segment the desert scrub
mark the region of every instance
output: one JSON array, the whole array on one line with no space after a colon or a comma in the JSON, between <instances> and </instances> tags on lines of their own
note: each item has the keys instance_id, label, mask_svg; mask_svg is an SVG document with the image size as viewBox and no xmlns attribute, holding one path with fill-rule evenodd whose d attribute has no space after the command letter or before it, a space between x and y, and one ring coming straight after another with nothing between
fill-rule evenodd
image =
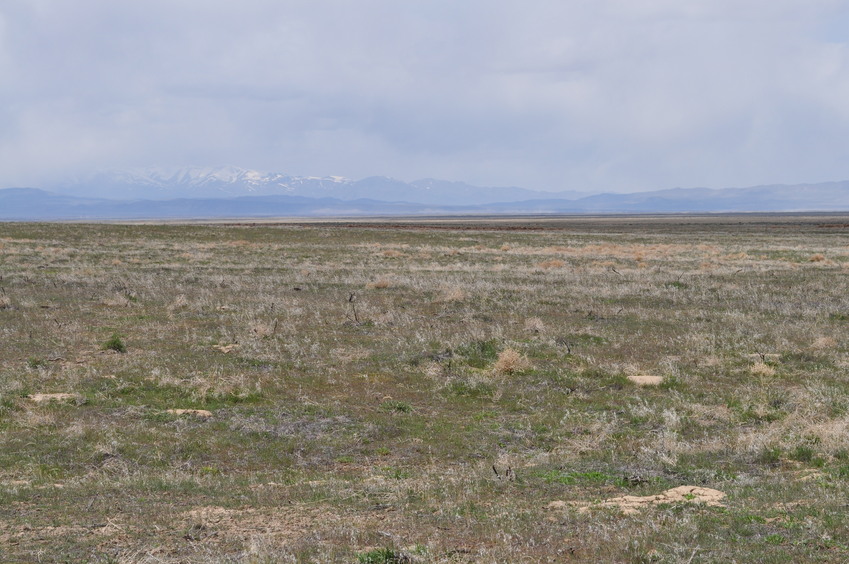
<instances>
[{"instance_id":1,"label":"desert scrub","mask_svg":"<svg viewBox=\"0 0 849 564\"><path fill-rule=\"evenodd\" d=\"M0 281L9 306L0 308L0 504L4 559L13 561L230 560L356 562L359 558L426 562L848 561L846 499L849 495L849 360L849 293L849 231L818 226L849 224L849 218L811 217L539 218L289 224L211 225L2 224ZM698 486L726 492L722 508L689 503L647 507L630 516L607 506L582 513L577 508L627 495L651 496L680 486ZM103 336L114 333L134 354L99 354ZM631 375L664 376L661 385L637 385ZM87 401L41 401L49 395Z\"/></svg>"},{"instance_id":2,"label":"desert scrub","mask_svg":"<svg viewBox=\"0 0 849 564\"><path fill-rule=\"evenodd\" d=\"M109 350L114 351L120 353L126 353L127 349L125 344L120 335L114 333L108 340L103 343L102 348L104 350Z\"/></svg>"},{"instance_id":3,"label":"desert scrub","mask_svg":"<svg viewBox=\"0 0 849 564\"><path fill-rule=\"evenodd\" d=\"M512 348L506 348L499 353L493 367L493 371L497 374L503 375L516 374L529 370L532 366L527 356Z\"/></svg>"}]
</instances>

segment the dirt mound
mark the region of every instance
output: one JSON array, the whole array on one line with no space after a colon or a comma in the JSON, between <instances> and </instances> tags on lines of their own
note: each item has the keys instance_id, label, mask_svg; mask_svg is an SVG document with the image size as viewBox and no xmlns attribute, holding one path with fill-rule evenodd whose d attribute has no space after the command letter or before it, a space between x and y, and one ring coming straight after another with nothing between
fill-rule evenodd
<instances>
[{"instance_id":1,"label":"dirt mound","mask_svg":"<svg viewBox=\"0 0 849 564\"><path fill-rule=\"evenodd\" d=\"M191 415L203 418L207 418L212 417L213 413L207 410L195 409L168 409L166 413L177 415Z\"/></svg>"},{"instance_id":2,"label":"dirt mound","mask_svg":"<svg viewBox=\"0 0 849 564\"><path fill-rule=\"evenodd\" d=\"M697 503L709 506L723 507L721 501L726 495L725 493L714 489L695 486L679 486L658 494L647 496L623 496L595 503L590 503L555 501L548 505L548 509L560 509L570 506L577 507L579 512L585 512L592 508L616 507L624 513L629 514L637 513L640 509L655 505L677 503Z\"/></svg>"},{"instance_id":3,"label":"dirt mound","mask_svg":"<svg viewBox=\"0 0 849 564\"><path fill-rule=\"evenodd\" d=\"M663 379L661 376L645 375L631 375L627 376L628 380L640 386L648 386L657 385L661 384Z\"/></svg>"},{"instance_id":4,"label":"dirt mound","mask_svg":"<svg viewBox=\"0 0 849 564\"><path fill-rule=\"evenodd\" d=\"M26 397L36 403L46 403L55 401L58 402L80 402L84 399L80 394L72 393L35 393Z\"/></svg>"}]
</instances>

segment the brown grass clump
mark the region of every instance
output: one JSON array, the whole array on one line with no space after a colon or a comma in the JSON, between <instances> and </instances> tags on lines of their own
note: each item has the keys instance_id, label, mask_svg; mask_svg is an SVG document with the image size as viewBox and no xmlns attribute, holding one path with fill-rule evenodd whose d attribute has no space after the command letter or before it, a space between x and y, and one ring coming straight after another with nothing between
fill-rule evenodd
<instances>
[{"instance_id":1,"label":"brown grass clump","mask_svg":"<svg viewBox=\"0 0 849 564\"><path fill-rule=\"evenodd\" d=\"M566 265L565 261L558 259L553 259L541 262L536 265L538 267L546 270L556 268L561 268Z\"/></svg>"},{"instance_id":2,"label":"brown grass clump","mask_svg":"<svg viewBox=\"0 0 849 564\"><path fill-rule=\"evenodd\" d=\"M538 317L530 317L525 320L525 330L530 331L533 333L541 333L545 331L545 323Z\"/></svg>"},{"instance_id":3,"label":"brown grass clump","mask_svg":"<svg viewBox=\"0 0 849 564\"><path fill-rule=\"evenodd\" d=\"M397 258L401 257L406 256L403 252L395 249L388 249L381 252L381 256L389 258Z\"/></svg>"},{"instance_id":4,"label":"brown grass clump","mask_svg":"<svg viewBox=\"0 0 849 564\"><path fill-rule=\"evenodd\" d=\"M370 282L366 284L366 288L371 289L385 289L393 286L393 282L385 278L381 278L374 281Z\"/></svg>"},{"instance_id":5,"label":"brown grass clump","mask_svg":"<svg viewBox=\"0 0 849 564\"><path fill-rule=\"evenodd\" d=\"M190 304L187 298L184 294L179 294L174 300L171 306L171 310L177 310L185 308Z\"/></svg>"},{"instance_id":6,"label":"brown grass clump","mask_svg":"<svg viewBox=\"0 0 849 564\"><path fill-rule=\"evenodd\" d=\"M466 291L459 287L451 287L442 289L441 293L436 300L438 303L455 302L465 300L468 296Z\"/></svg>"},{"instance_id":7,"label":"brown grass clump","mask_svg":"<svg viewBox=\"0 0 849 564\"><path fill-rule=\"evenodd\" d=\"M833 349L837 346L837 342L834 338L821 336L815 339L811 345L811 348L815 350L826 350Z\"/></svg>"},{"instance_id":8,"label":"brown grass clump","mask_svg":"<svg viewBox=\"0 0 849 564\"><path fill-rule=\"evenodd\" d=\"M530 362L526 356L512 348L507 348L500 352L496 361L493 366L493 370L499 374L513 374L522 372L531 368Z\"/></svg>"},{"instance_id":9,"label":"brown grass clump","mask_svg":"<svg viewBox=\"0 0 849 564\"><path fill-rule=\"evenodd\" d=\"M546 327L543 321L540 317L533 317L525 320L524 326L526 330L530 331L534 333L541 333L545 331Z\"/></svg>"},{"instance_id":10,"label":"brown grass clump","mask_svg":"<svg viewBox=\"0 0 849 564\"><path fill-rule=\"evenodd\" d=\"M774 376L776 373L775 369L771 366L763 362L757 362L750 367L750 373L755 376L760 376L765 377Z\"/></svg>"},{"instance_id":11,"label":"brown grass clump","mask_svg":"<svg viewBox=\"0 0 849 564\"><path fill-rule=\"evenodd\" d=\"M813 255L809 258L809 262L824 262L826 259L824 255L819 253Z\"/></svg>"}]
</instances>

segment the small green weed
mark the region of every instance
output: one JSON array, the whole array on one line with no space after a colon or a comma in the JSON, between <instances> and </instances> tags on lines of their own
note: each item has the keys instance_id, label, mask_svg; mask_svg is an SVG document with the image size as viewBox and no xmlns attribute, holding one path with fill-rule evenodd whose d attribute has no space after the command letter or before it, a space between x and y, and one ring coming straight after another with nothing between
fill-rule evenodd
<instances>
[{"instance_id":1,"label":"small green weed","mask_svg":"<svg viewBox=\"0 0 849 564\"><path fill-rule=\"evenodd\" d=\"M388 400L381 403L381 409L385 411L399 413L411 413L413 410L412 406L408 403L399 401L392 400Z\"/></svg>"},{"instance_id":2,"label":"small green weed","mask_svg":"<svg viewBox=\"0 0 849 564\"><path fill-rule=\"evenodd\" d=\"M756 461L761 464L771 466L775 466L779 464L783 452L781 448L776 446L771 447L765 447L757 457Z\"/></svg>"},{"instance_id":3,"label":"small green weed","mask_svg":"<svg viewBox=\"0 0 849 564\"><path fill-rule=\"evenodd\" d=\"M798 445L791 454L791 458L798 461L803 462L811 462L815 455L814 449L807 445Z\"/></svg>"},{"instance_id":4,"label":"small green weed","mask_svg":"<svg viewBox=\"0 0 849 564\"><path fill-rule=\"evenodd\" d=\"M126 353L127 349L125 344L121 338L121 336L116 333L111 336L102 346L102 350L111 350L115 351L119 353Z\"/></svg>"},{"instance_id":5,"label":"small green weed","mask_svg":"<svg viewBox=\"0 0 849 564\"><path fill-rule=\"evenodd\" d=\"M48 366L47 365L47 362L40 358L34 357L30 357L27 361L27 366L31 369L36 369Z\"/></svg>"},{"instance_id":6,"label":"small green weed","mask_svg":"<svg viewBox=\"0 0 849 564\"><path fill-rule=\"evenodd\" d=\"M361 553L357 555L357 562L361 564L395 564L409 561L409 558L399 552L389 548L380 548Z\"/></svg>"},{"instance_id":7,"label":"small green weed","mask_svg":"<svg viewBox=\"0 0 849 564\"><path fill-rule=\"evenodd\" d=\"M498 355L500 343L497 340L491 339L484 341L476 341L460 347L456 350L457 354L464 358L466 364L475 368L484 368L496 359Z\"/></svg>"},{"instance_id":8,"label":"small green weed","mask_svg":"<svg viewBox=\"0 0 849 564\"><path fill-rule=\"evenodd\" d=\"M411 477L411 473L408 471L403 469L392 467L385 467L381 469L389 479L400 480L406 479Z\"/></svg>"},{"instance_id":9,"label":"small green weed","mask_svg":"<svg viewBox=\"0 0 849 564\"><path fill-rule=\"evenodd\" d=\"M447 388L451 395L475 399L488 398L494 394L494 387L491 385L483 383L479 383L471 384L465 381L454 381Z\"/></svg>"}]
</instances>

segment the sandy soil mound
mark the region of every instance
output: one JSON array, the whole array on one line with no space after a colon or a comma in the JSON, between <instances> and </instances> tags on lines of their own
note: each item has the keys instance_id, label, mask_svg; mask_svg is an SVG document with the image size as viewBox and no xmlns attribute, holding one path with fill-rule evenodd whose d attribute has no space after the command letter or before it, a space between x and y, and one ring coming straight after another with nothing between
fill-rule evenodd
<instances>
[{"instance_id":1,"label":"sandy soil mound","mask_svg":"<svg viewBox=\"0 0 849 564\"><path fill-rule=\"evenodd\" d=\"M630 514L635 513L644 508L654 505L686 502L691 503L699 503L711 506L724 506L720 502L726 495L725 493L714 489L694 486L681 486L664 491L659 494L647 496L623 496L596 503L587 503L556 501L552 502L548 505L548 509L561 509L568 506L576 506L581 513L593 508L614 507L620 509L623 513Z\"/></svg>"},{"instance_id":2,"label":"sandy soil mound","mask_svg":"<svg viewBox=\"0 0 849 564\"><path fill-rule=\"evenodd\" d=\"M46 403L55 401L58 402L80 402L83 398L80 394L70 393L34 393L26 397L36 403Z\"/></svg>"},{"instance_id":3,"label":"sandy soil mound","mask_svg":"<svg viewBox=\"0 0 849 564\"><path fill-rule=\"evenodd\" d=\"M168 409L167 412L168 413L176 415L191 415L199 417L206 418L212 417L212 412L207 410L193 409Z\"/></svg>"},{"instance_id":4,"label":"sandy soil mound","mask_svg":"<svg viewBox=\"0 0 849 564\"><path fill-rule=\"evenodd\" d=\"M661 376L645 375L631 375L626 377L637 385L644 386L659 385L663 379Z\"/></svg>"}]
</instances>

